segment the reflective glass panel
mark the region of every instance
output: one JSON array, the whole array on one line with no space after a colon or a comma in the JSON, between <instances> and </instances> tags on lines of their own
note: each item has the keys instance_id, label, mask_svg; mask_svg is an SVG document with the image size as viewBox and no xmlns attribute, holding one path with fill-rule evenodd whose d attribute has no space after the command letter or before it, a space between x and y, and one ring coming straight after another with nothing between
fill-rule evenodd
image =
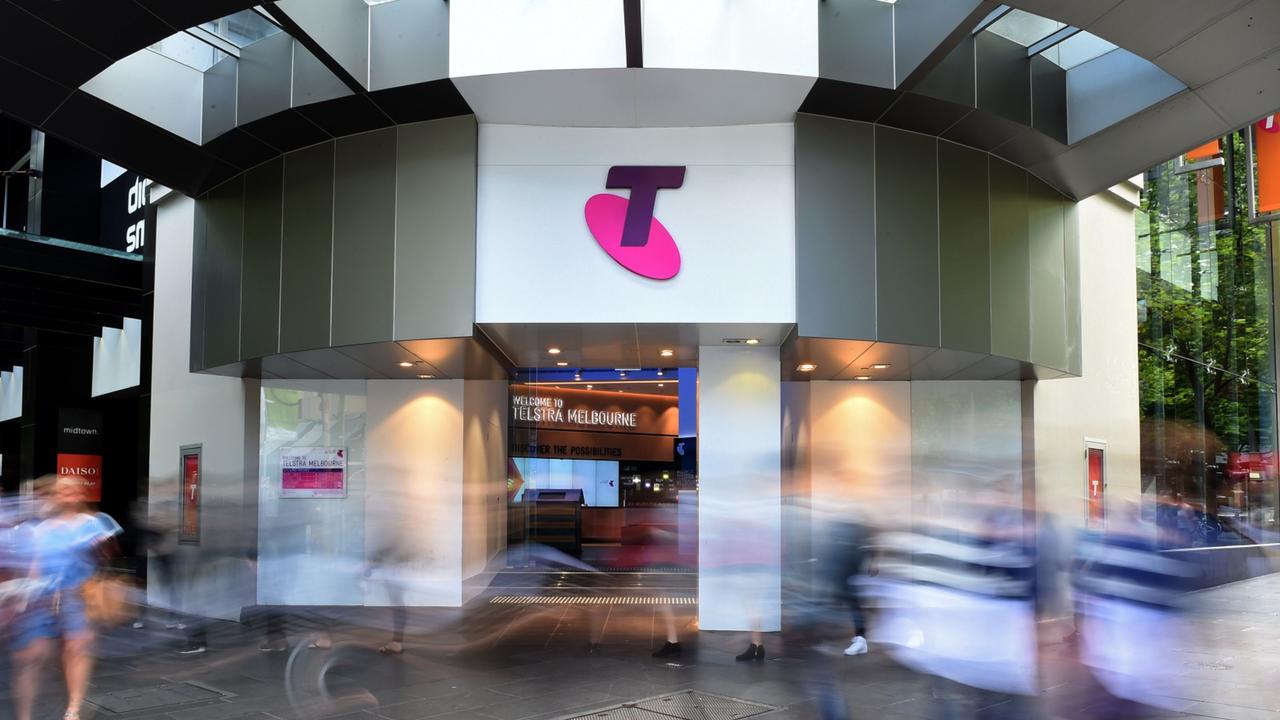
<instances>
[{"instance_id":1,"label":"reflective glass panel","mask_svg":"<svg viewBox=\"0 0 1280 720\"><path fill-rule=\"evenodd\" d=\"M1063 23L1020 10L1014 9L986 28L991 32L1024 46L1029 46L1066 26Z\"/></svg>"},{"instance_id":2,"label":"reflective glass panel","mask_svg":"<svg viewBox=\"0 0 1280 720\"><path fill-rule=\"evenodd\" d=\"M1045 57L1064 69L1069 69L1099 57L1117 49L1116 45L1088 32L1081 31L1041 53Z\"/></svg>"},{"instance_id":3,"label":"reflective glass panel","mask_svg":"<svg viewBox=\"0 0 1280 720\"><path fill-rule=\"evenodd\" d=\"M222 52L186 32L178 32L150 46L151 50L202 72L207 70L224 57Z\"/></svg>"},{"instance_id":4,"label":"reflective glass panel","mask_svg":"<svg viewBox=\"0 0 1280 720\"><path fill-rule=\"evenodd\" d=\"M247 9L203 24L200 27L230 42L238 47L243 47L270 36L282 32L281 28L270 21L257 12L251 9Z\"/></svg>"}]
</instances>

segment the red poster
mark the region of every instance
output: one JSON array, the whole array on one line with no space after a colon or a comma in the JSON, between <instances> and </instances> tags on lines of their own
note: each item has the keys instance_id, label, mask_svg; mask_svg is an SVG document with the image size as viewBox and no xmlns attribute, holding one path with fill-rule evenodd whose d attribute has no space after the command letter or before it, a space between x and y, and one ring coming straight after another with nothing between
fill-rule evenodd
<instances>
[{"instance_id":1,"label":"red poster","mask_svg":"<svg viewBox=\"0 0 1280 720\"><path fill-rule=\"evenodd\" d=\"M179 538L182 542L195 543L199 541L200 531L200 456L199 451L182 453L181 516Z\"/></svg>"},{"instance_id":2,"label":"red poster","mask_svg":"<svg viewBox=\"0 0 1280 720\"><path fill-rule=\"evenodd\" d=\"M84 500L88 502L100 502L102 497L102 456L96 455L58 453L56 459L58 475L78 479L81 483L84 490Z\"/></svg>"},{"instance_id":3,"label":"red poster","mask_svg":"<svg viewBox=\"0 0 1280 720\"><path fill-rule=\"evenodd\" d=\"M1254 137L1257 172L1258 214L1265 214L1280 211L1280 116L1274 115L1257 123Z\"/></svg>"},{"instance_id":4,"label":"red poster","mask_svg":"<svg viewBox=\"0 0 1280 720\"><path fill-rule=\"evenodd\" d=\"M1087 448L1087 471L1088 527L1100 527L1105 519L1105 499L1104 494L1105 488L1104 467L1103 463L1104 451L1099 448Z\"/></svg>"}]
</instances>

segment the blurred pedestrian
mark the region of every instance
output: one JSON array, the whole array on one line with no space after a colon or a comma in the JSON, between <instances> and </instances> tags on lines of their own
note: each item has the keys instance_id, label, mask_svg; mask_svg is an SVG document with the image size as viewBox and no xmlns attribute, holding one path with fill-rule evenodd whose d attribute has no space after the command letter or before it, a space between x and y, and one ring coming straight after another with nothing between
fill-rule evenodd
<instances>
[{"instance_id":1,"label":"blurred pedestrian","mask_svg":"<svg viewBox=\"0 0 1280 720\"><path fill-rule=\"evenodd\" d=\"M68 701L63 720L78 720L92 669L94 630L87 616L83 588L99 567L114 551L114 540L121 528L106 515L89 513L85 503L83 484L75 477L42 478L42 486L52 484L50 514L32 529L30 545L32 560L30 576L42 584L39 592L16 621L14 690L17 720L31 720L34 702L38 692L40 670L54 649L56 640L62 640L62 666L66 681Z\"/></svg>"}]
</instances>

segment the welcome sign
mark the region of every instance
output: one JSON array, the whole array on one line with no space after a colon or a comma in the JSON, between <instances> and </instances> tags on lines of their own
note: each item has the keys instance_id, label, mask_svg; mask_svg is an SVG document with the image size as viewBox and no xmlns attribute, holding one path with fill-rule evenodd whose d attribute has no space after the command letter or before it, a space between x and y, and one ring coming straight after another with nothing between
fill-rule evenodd
<instances>
[{"instance_id":1,"label":"welcome sign","mask_svg":"<svg viewBox=\"0 0 1280 720\"><path fill-rule=\"evenodd\" d=\"M658 435L676 435L678 431L678 400L674 396L611 392L539 385L513 385L510 389L510 419L512 427Z\"/></svg>"}]
</instances>

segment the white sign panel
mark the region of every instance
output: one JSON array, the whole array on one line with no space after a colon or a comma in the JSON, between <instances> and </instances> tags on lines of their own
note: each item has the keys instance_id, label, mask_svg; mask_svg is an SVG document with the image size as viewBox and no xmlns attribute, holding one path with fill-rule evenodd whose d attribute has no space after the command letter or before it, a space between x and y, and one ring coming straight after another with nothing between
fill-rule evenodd
<instances>
[{"instance_id":1,"label":"white sign panel","mask_svg":"<svg viewBox=\"0 0 1280 720\"><path fill-rule=\"evenodd\" d=\"M477 253L477 321L483 323L793 323L795 317L794 129L792 124L677 128L572 128L481 124L479 141ZM639 236L624 227L629 212L639 206Z\"/></svg>"},{"instance_id":2,"label":"white sign panel","mask_svg":"<svg viewBox=\"0 0 1280 720\"><path fill-rule=\"evenodd\" d=\"M281 473L280 496L284 498L345 498L347 493L346 478L346 448L298 447L286 447L281 449Z\"/></svg>"}]
</instances>

